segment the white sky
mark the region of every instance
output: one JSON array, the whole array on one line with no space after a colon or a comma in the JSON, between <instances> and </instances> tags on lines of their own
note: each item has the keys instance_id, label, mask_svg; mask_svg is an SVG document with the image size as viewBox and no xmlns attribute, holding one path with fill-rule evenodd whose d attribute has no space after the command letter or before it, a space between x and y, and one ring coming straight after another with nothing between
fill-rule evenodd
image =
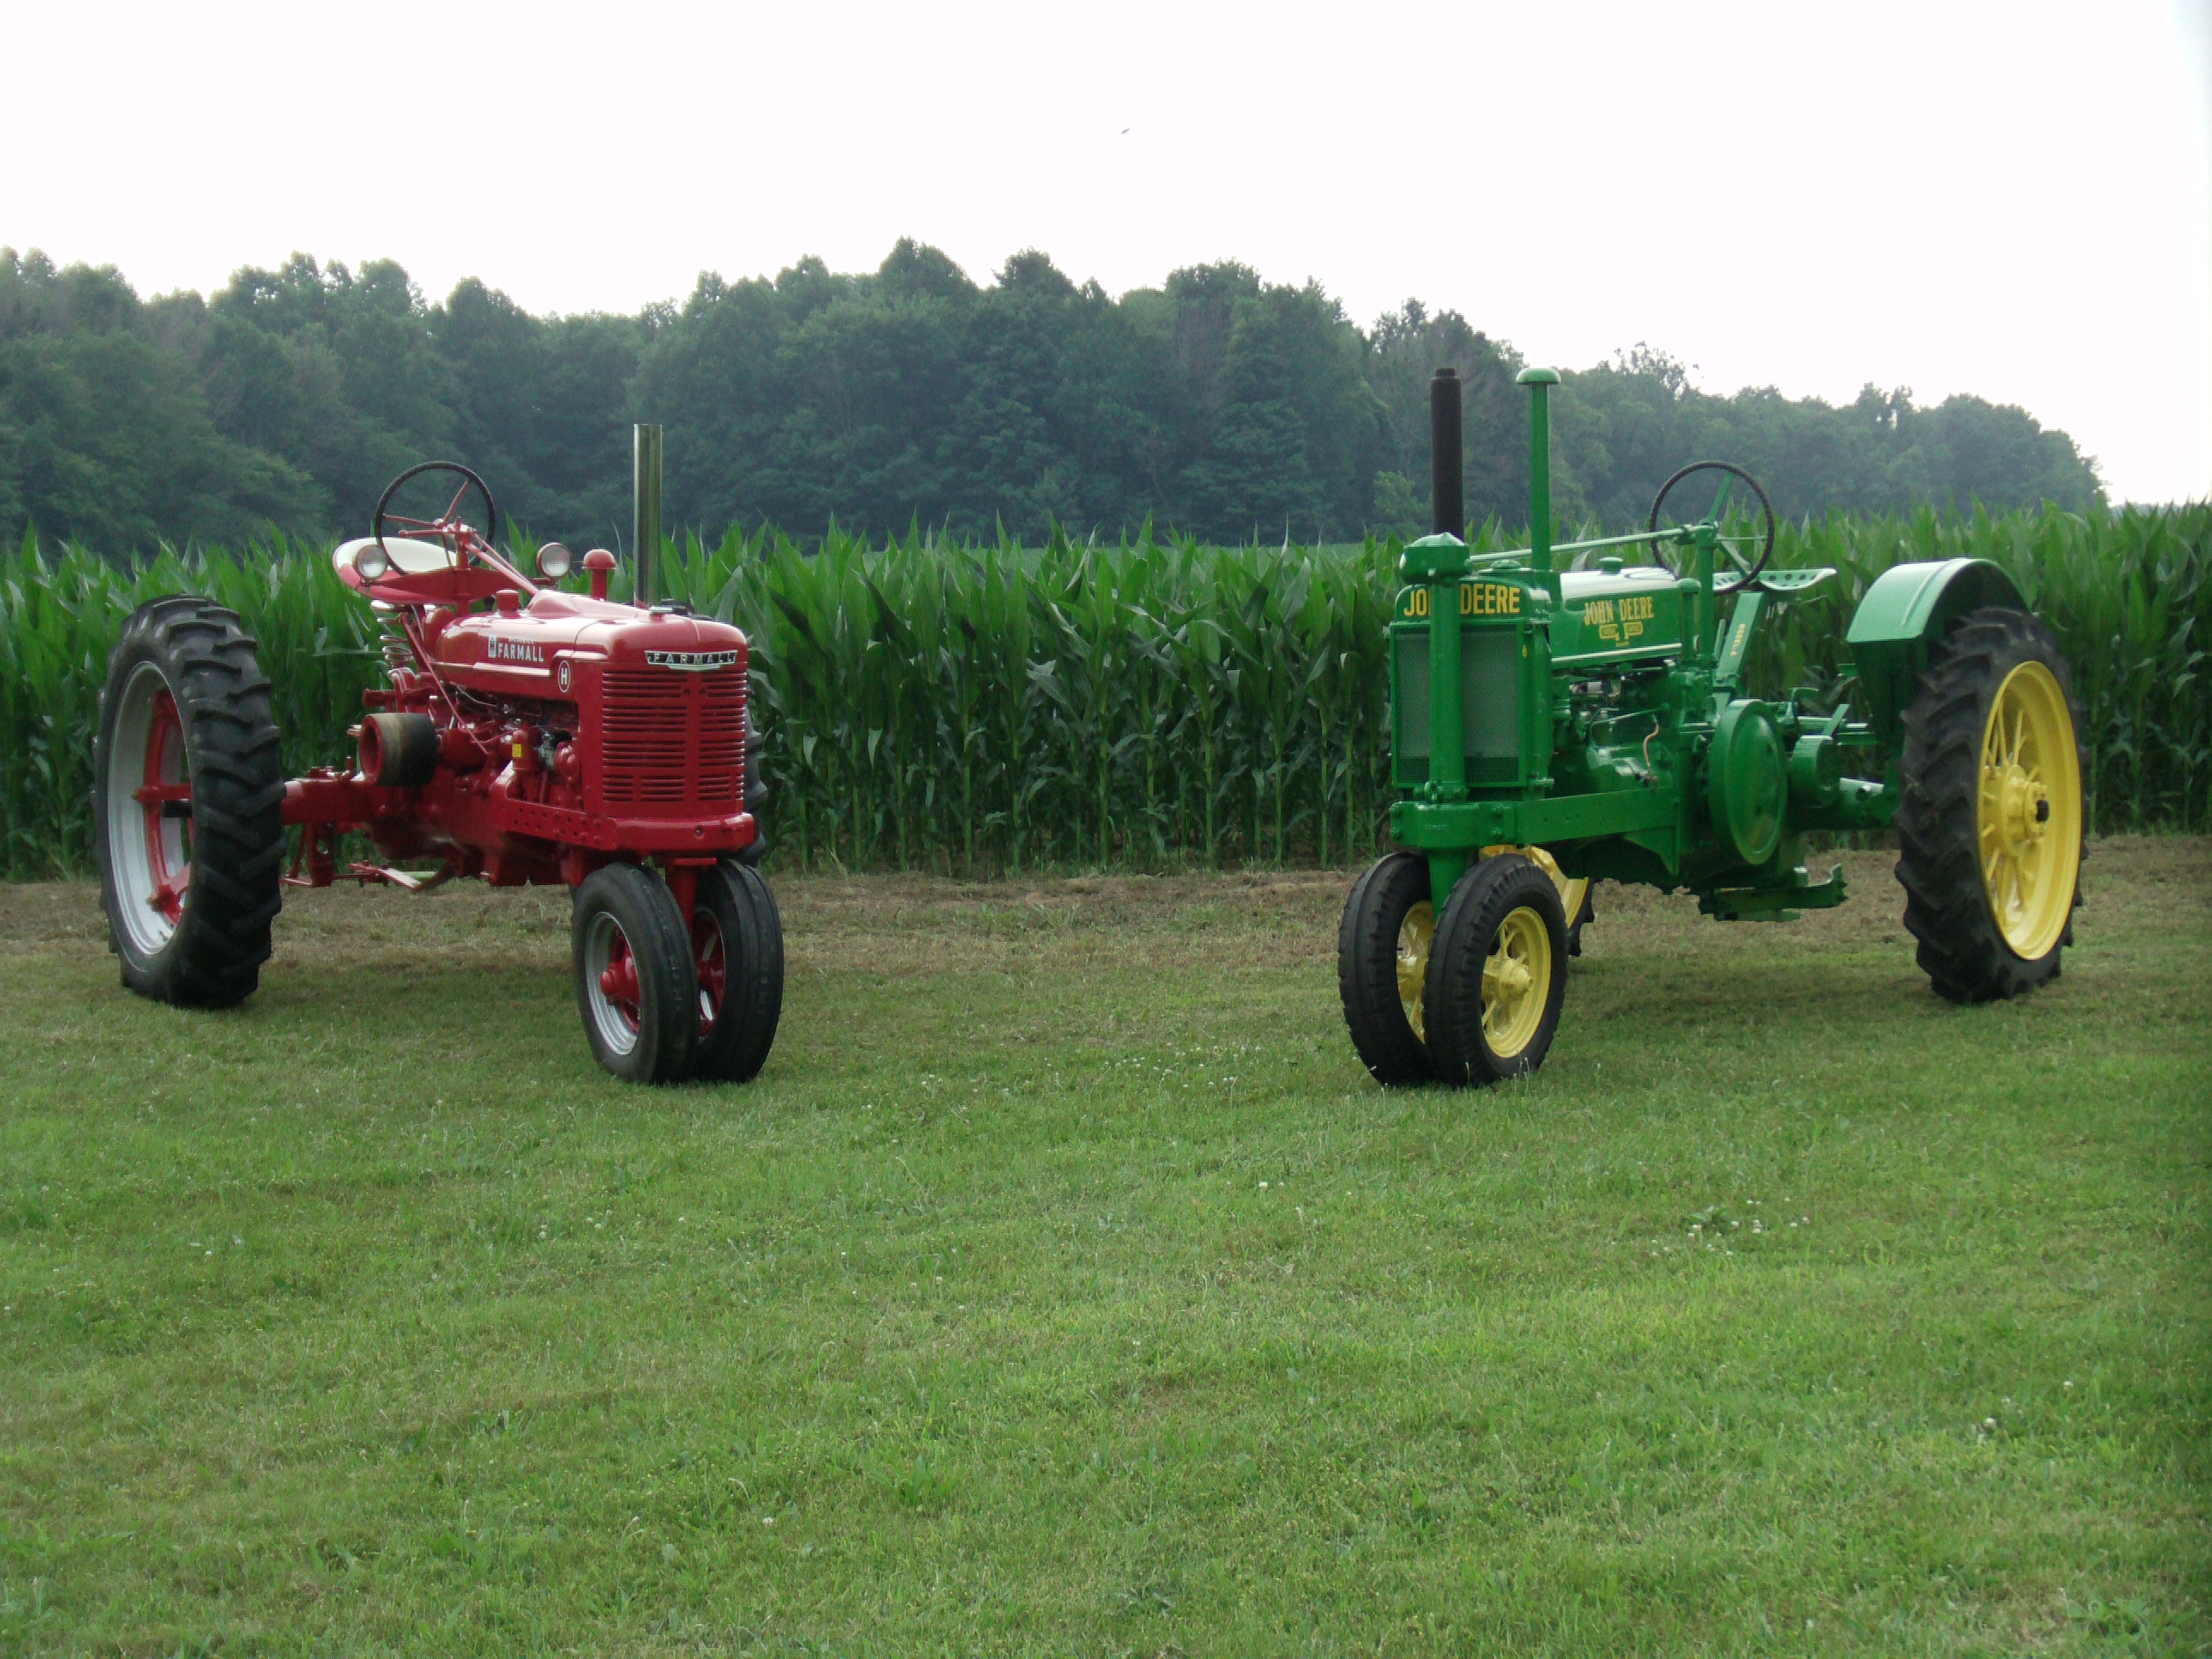
<instances>
[{"instance_id":1,"label":"white sky","mask_svg":"<svg viewBox=\"0 0 2212 1659\"><path fill-rule=\"evenodd\" d=\"M7 135L0 143L0 243L121 268L142 293L220 286L233 269L305 250L325 258L398 258L434 299L473 273L535 310L624 309L688 292L699 270L765 275L811 252L840 270L872 269L901 234L938 244L981 281L1025 246L1117 293L1199 260L1239 258L1274 280L1318 279L1364 324L1410 295L1569 368L1644 340L1683 358L1711 390L1756 383L1847 400L1864 381L2013 402L2075 434L2124 499L2212 495L2212 0L1853 0L1853 3L1407 3L841 4L198 3L6 3Z\"/></svg>"}]
</instances>

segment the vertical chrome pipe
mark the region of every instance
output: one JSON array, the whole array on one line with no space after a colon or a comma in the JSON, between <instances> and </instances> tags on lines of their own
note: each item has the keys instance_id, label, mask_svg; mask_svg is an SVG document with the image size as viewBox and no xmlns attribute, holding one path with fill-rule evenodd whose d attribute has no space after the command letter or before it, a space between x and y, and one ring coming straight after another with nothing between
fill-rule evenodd
<instances>
[{"instance_id":1,"label":"vertical chrome pipe","mask_svg":"<svg viewBox=\"0 0 2212 1659\"><path fill-rule=\"evenodd\" d=\"M659 563L662 541L663 429L659 424L638 423L634 428L633 463L634 512L633 516L633 556L635 562L635 603L649 605L661 597Z\"/></svg>"}]
</instances>

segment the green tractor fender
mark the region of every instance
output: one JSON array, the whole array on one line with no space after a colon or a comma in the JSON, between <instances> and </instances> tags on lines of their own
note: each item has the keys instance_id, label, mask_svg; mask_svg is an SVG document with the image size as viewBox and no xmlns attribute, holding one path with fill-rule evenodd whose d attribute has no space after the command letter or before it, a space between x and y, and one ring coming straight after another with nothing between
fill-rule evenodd
<instances>
[{"instance_id":1,"label":"green tractor fender","mask_svg":"<svg viewBox=\"0 0 2212 1659\"><path fill-rule=\"evenodd\" d=\"M2019 586L2004 569L1990 561L1962 557L1945 561L1902 563L1884 571L1867 590L1850 623L1845 640L1859 682L1859 697L1880 746L1893 753L1901 738L1901 721L1912 696L1916 678L1927 664L1929 648L1962 614L1986 606L2027 609Z\"/></svg>"}]
</instances>

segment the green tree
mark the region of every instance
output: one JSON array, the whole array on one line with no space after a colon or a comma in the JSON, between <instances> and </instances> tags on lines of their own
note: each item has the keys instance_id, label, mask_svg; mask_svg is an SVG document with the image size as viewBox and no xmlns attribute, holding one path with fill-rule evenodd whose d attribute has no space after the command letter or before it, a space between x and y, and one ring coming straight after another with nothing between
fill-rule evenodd
<instances>
[{"instance_id":1,"label":"green tree","mask_svg":"<svg viewBox=\"0 0 2212 1659\"><path fill-rule=\"evenodd\" d=\"M1371 333L1369 377L1385 414L1384 439L1391 470L1407 481L1419 481L1420 531L1429 528L1427 495L1430 477L1430 380L1437 368L1452 368L1462 384L1463 490L1467 514L1475 525L1492 517L1516 525L1527 515L1527 394L1514 383L1523 363L1519 353L1471 327L1457 312L1429 313L1419 300L1411 300L1379 319ZM1572 499L1571 477L1554 483Z\"/></svg>"},{"instance_id":2,"label":"green tree","mask_svg":"<svg viewBox=\"0 0 2212 1659\"><path fill-rule=\"evenodd\" d=\"M76 538L116 555L151 548L157 541L240 542L272 529L301 529L314 523L318 508L312 480L276 458L227 437L211 422L191 360L183 349L157 343L145 308L116 271L77 267L58 271L40 256L0 249L0 537L19 538L27 525L46 535Z\"/></svg>"},{"instance_id":3,"label":"green tree","mask_svg":"<svg viewBox=\"0 0 2212 1659\"><path fill-rule=\"evenodd\" d=\"M1318 285L1272 285L1237 263L1193 265L1115 299L1025 249L980 285L939 250L902 240L872 273L842 274L804 258L769 280L702 276L686 300L623 316L538 317L473 277L433 306L390 260L351 268L297 253L276 270L246 267L210 300L185 293L142 301L118 273L0 250L0 533L81 534L119 554L164 539L239 539L266 526L319 534L360 526L386 480L417 459L458 459L485 473L513 520L540 536L611 544L627 528L629 424L651 419L666 427L670 518L713 532L734 523L819 534L833 521L877 534L918 522L963 533L1134 531L1146 522L1212 539L1326 539L1425 527L1429 376L1449 365L1464 386L1468 513L1517 526L1526 507L1526 406L1515 349L1410 299L1363 334ZM2101 498L2094 464L2021 410L1962 395L1930 408L1870 386L1846 407L1752 387L1725 397L1698 389L1683 364L1643 345L1567 378L1555 405L1555 507L1566 523L1638 523L1659 482L1684 460L1723 455L1752 469L1787 515L1936 504L2091 506Z\"/></svg>"}]
</instances>

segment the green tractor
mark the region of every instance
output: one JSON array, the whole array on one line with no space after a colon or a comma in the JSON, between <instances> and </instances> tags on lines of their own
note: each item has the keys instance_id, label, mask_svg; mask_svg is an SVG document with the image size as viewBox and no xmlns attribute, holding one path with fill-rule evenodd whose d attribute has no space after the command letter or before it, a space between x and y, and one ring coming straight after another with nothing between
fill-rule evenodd
<instances>
[{"instance_id":1,"label":"green tractor","mask_svg":"<svg viewBox=\"0 0 2212 1659\"><path fill-rule=\"evenodd\" d=\"M1519 375L1530 395L1530 547L1478 555L1462 539L1461 385L1449 368L1431 381L1434 532L1406 546L1390 634L1395 850L1367 869L1351 892L1340 929L1340 990L1356 1050L1382 1085L1483 1085L1535 1071L1552 1043L1596 880L1694 890L1704 912L1723 921L1777 921L1844 900L1841 866L1816 877L1804 861L1807 833L1896 829L1907 926L1936 993L1962 1004L2015 996L2057 975L2076 904L2085 816L2070 674L2052 639L2002 568L1972 559L1897 565L1871 585L1849 626L1848 701L1820 713L1808 690L1775 702L1748 695L1744 665L1764 610L1815 592L1833 569L1769 569L1776 526L1765 491L1740 467L1710 460L1684 467L1664 483L1643 533L1552 544L1547 398L1558 374L1538 368Z\"/></svg>"}]
</instances>

